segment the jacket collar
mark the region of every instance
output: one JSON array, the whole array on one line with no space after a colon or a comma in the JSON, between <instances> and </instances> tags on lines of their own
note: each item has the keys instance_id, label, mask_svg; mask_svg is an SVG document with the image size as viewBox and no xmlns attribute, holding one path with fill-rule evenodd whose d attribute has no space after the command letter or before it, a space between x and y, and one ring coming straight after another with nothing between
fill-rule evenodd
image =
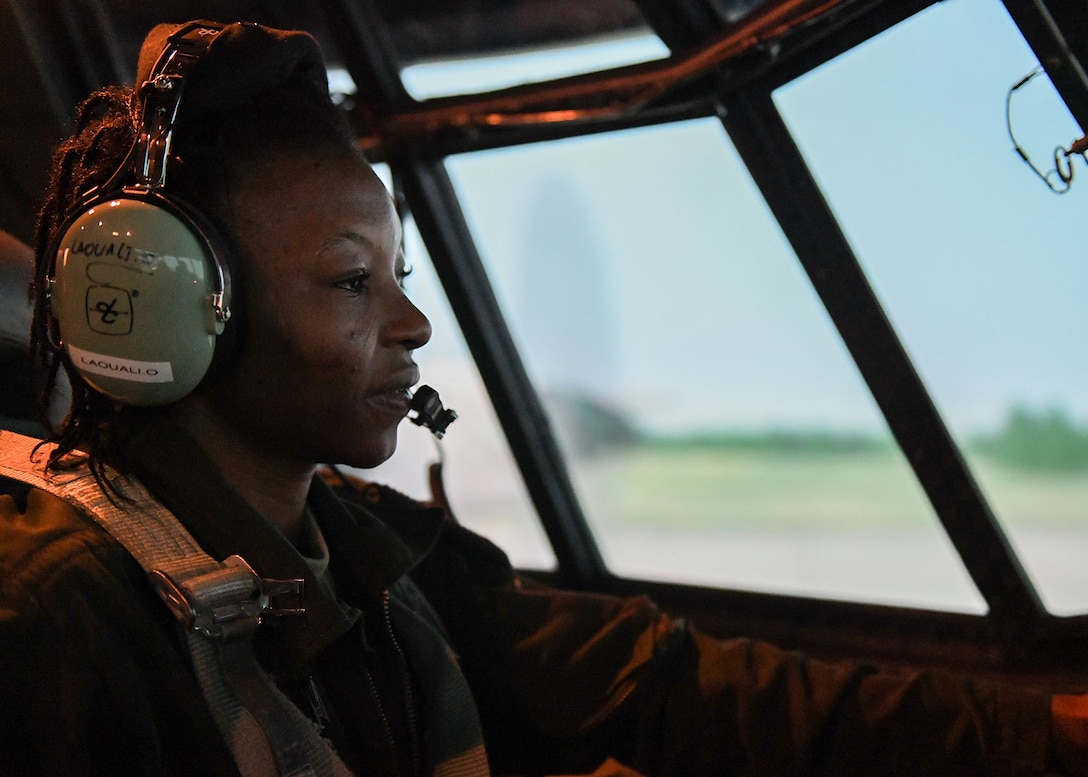
<instances>
[{"instance_id":1,"label":"jacket collar","mask_svg":"<svg viewBox=\"0 0 1088 777\"><path fill-rule=\"evenodd\" d=\"M162 415L140 422L127 442L135 475L176 516L206 552L218 560L233 554L243 557L263 578L303 578L305 618L284 620L281 625L261 629L262 656L279 655L298 668L350 628L360 614L357 608L372 600L413 567L435 544L445 518L439 508L428 508L406 497L387 523L375 516L363 498L345 505L322 479L315 477L308 500L329 547L336 594L314 577L307 563L286 538L234 492L191 436Z\"/></svg>"}]
</instances>

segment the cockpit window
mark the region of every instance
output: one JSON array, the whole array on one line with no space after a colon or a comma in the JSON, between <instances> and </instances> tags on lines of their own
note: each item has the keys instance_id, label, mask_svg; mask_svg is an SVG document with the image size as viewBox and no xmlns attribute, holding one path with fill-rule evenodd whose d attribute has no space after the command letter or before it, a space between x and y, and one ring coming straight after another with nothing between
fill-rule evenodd
<instances>
[{"instance_id":1,"label":"cockpit window","mask_svg":"<svg viewBox=\"0 0 1088 777\"><path fill-rule=\"evenodd\" d=\"M1044 74L1009 92L1039 65L1000 2L963 1L939 4L778 91L774 97L866 272L981 487L1049 611L1061 614L1088 612L1088 571L1081 555L1088 542L1088 362L1083 344L1088 328L1088 268L1080 226L1088 209L1088 175L1083 157L1069 157L1075 175L1066 194L1058 196L1013 150L1019 144L1032 162L1061 189L1062 179L1053 172L1055 149L1082 135Z\"/></svg>"},{"instance_id":2,"label":"cockpit window","mask_svg":"<svg viewBox=\"0 0 1088 777\"><path fill-rule=\"evenodd\" d=\"M588 518L611 570L622 576L983 613L986 607L964 571L806 276L716 119L707 119L450 158L447 164L515 338L548 409Z\"/></svg>"}]
</instances>

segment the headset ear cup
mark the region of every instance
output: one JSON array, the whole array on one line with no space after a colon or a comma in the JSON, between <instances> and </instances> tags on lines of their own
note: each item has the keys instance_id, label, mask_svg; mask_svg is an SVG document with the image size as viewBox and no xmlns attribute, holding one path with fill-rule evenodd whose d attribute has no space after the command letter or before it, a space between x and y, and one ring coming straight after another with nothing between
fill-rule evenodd
<instances>
[{"instance_id":1,"label":"headset ear cup","mask_svg":"<svg viewBox=\"0 0 1088 777\"><path fill-rule=\"evenodd\" d=\"M155 193L126 191L112 197L104 197L79 210L58 233L54 248L55 266L51 282L50 303L66 353L79 374L96 390L125 404L137 406L162 406L186 396L200 383L211 364L217 337L224 329L229 312L229 271L205 230L189 216L186 209Z\"/></svg>"}]
</instances>

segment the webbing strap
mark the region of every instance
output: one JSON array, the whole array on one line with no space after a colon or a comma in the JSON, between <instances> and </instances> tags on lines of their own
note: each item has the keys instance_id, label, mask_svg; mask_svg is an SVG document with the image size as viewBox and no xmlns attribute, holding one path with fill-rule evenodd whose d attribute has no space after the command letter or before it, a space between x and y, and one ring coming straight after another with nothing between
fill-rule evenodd
<instances>
[{"instance_id":1,"label":"webbing strap","mask_svg":"<svg viewBox=\"0 0 1088 777\"><path fill-rule=\"evenodd\" d=\"M127 499L110 501L86 466L64 472L47 472L44 465L53 447L28 437L0 429L0 474L58 496L89 515L124 547L148 573L154 587L185 626L193 666L208 706L244 777L350 777L350 772L306 717L275 686L254 659L249 638L258 625L258 615L250 612L249 603L264 596L261 579L240 559L234 557L221 564L205 553L177 519L135 480L117 477L113 480ZM208 628L209 623L231 629Z\"/></svg>"}]
</instances>

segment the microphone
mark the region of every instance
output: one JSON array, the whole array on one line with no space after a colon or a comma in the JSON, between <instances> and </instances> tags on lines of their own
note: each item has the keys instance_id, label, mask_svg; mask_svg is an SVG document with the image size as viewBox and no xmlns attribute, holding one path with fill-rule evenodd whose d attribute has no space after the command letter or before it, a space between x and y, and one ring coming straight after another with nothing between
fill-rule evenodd
<instances>
[{"instance_id":1,"label":"microphone","mask_svg":"<svg viewBox=\"0 0 1088 777\"><path fill-rule=\"evenodd\" d=\"M437 439L442 439L448 426L458 417L455 410L444 408L437 391L426 385L421 385L413 395L410 402L411 410L415 411L417 415L408 417L414 424L428 428Z\"/></svg>"}]
</instances>

